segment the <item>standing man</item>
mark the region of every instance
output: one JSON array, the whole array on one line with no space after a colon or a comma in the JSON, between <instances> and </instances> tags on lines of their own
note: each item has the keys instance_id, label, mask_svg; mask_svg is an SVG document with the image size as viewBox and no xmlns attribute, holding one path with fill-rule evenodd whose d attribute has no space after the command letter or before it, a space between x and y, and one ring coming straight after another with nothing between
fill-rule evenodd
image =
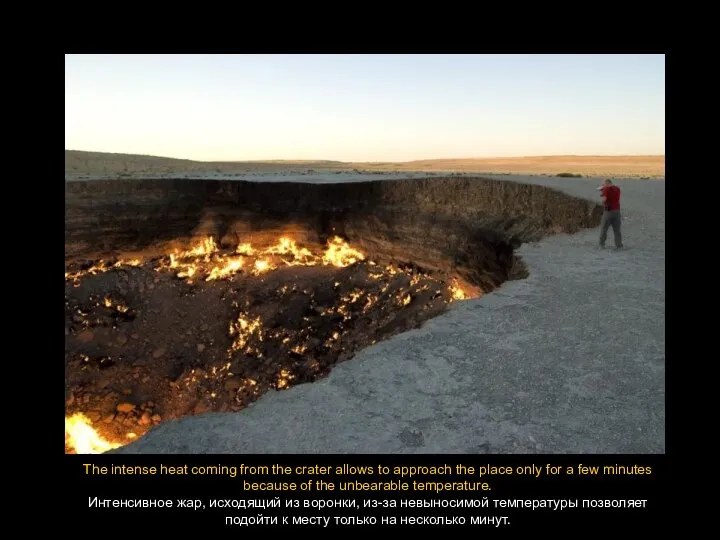
<instances>
[{"instance_id":1,"label":"standing man","mask_svg":"<svg viewBox=\"0 0 720 540\"><path fill-rule=\"evenodd\" d=\"M599 187L604 205L605 210L602 217L599 244L600 248L604 248L607 237L608 228L612 225L614 236L615 249L623 249L621 230L620 198L621 192L619 187L613 184L612 179L606 179L603 186Z\"/></svg>"}]
</instances>

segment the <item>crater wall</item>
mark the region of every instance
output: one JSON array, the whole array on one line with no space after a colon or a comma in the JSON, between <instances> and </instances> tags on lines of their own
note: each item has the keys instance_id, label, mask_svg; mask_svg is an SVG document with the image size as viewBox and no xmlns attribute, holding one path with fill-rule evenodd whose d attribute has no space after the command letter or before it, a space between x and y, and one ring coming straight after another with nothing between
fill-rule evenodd
<instances>
[{"instance_id":1,"label":"crater wall","mask_svg":"<svg viewBox=\"0 0 720 540\"><path fill-rule=\"evenodd\" d=\"M522 243L536 241L548 234L569 233L598 225L603 209L598 205L543 186L506 182L476 177L435 177L429 178L341 183L259 182L180 179L66 181L65 247L66 262L115 256L138 251L166 250L168 244L185 244L200 236L213 235L225 245L248 241L255 245L273 244L279 235L289 235L300 241L322 243L333 235L341 235L378 262L410 262L425 268L451 273L487 292L506 280L524 277L528 272L512 253Z\"/></svg>"}]
</instances>

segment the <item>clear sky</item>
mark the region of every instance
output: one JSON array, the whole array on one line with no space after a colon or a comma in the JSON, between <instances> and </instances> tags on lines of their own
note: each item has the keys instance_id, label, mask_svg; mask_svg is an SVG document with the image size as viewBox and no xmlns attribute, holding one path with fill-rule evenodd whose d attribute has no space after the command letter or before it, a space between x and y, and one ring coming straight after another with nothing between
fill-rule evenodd
<instances>
[{"instance_id":1,"label":"clear sky","mask_svg":"<svg viewBox=\"0 0 720 540\"><path fill-rule=\"evenodd\" d=\"M665 55L67 55L65 73L65 149L152 155L200 160L323 159L346 161L403 161L419 159L553 155L632 155L665 153Z\"/></svg>"}]
</instances>

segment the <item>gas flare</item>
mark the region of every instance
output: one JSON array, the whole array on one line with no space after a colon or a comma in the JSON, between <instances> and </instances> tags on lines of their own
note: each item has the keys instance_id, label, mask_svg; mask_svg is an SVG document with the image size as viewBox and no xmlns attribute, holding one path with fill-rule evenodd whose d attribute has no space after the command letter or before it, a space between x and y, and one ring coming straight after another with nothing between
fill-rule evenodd
<instances>
[{"instance_id":1,"label":"gas flare","mask_svg":"<svg viewBox=\"0 0 720 540\"><path fill-rule=\"evenodd\" d=\"M336 236L331 240L327 249L322 259L324 264L340 267L345 267L365 259L364 255L360 252L352 248L344 241L339 237Z\"/></svg>"},{"instance_id":2,"label":"gas flare","mask_svg":"<svg viewBox=\"0 0 720 540\"><path fill-rule=\"evenodd\" d=\"M236 257L231 257L224 261L224 265L217 265L213 267L205 281L210 281L228 277L238 272L243 267L244 261L243 257L240 256Z\"/></svg>"},{"instance_id":3,"label":"gas flare","mask_svg":"<svg viewBox=\"0 0 720 540\"><path fill-rule=\"evenodd\" d=\"M212 281L227 278L244 271L256 276L274 270L283 265L290 266L305 266L330 265L341 268L366 260L364 254L352 247L344 240L337 236L330 239L324 251L314 252L307 247L298 245L296 241L287 237L281 237L276 244L269 247L259 248L247 242L239 244L233 253L221 250L213 237L209 236L198 241L194 246L184 250L177 249L160 259L155 268L157 272L171 270L179 278L186 279L190 284L194 278ZM65 279L78 286L82 277L125 267L135 267L144 265L143 260L135 258L127 260L120 259L113 263L109 263L101 259L85 269L65 272Z\"/></svg>"},{"instance_id":4,"label":"gas flare","mask_svg":"<svg viewBox=\"0 0 720 540\"><path fill-rule=\"evenodd\" d=\"M452 285L449 288L453 300L461 300L468 299L469 297L456 281L453 281Z\"/></svg>"},{"instance_id":5,"label":"gas flare","mask_svg":"<svg viewBox=\"0 0 720 540\"><path fill-rule=\"evenodd\" d=\"M92 422L84 415L79 412L65 419L66 443L78 454L99 454L120 447L121 444L109 442L102 437L97 432L92 426Z\"/></svg>"}]
</instances>

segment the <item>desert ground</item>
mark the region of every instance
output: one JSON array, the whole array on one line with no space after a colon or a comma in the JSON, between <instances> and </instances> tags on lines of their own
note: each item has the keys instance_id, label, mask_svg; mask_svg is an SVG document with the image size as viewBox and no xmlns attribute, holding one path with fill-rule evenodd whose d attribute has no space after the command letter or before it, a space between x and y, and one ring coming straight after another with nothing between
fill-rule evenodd
<instances>
[{"instance_id":1,"label":"desert ground","mask_svg":"<svg viewBox=\"0 0 720 540\"><path fill-rule=\"evenodd\" d=\"M665 174L665 156L546 156L536 157L428 160L404 162L375 162L351 163L336 161L299 161L295 160L254 162L204 162L160 157L65 150L65 168L66 178L90 178L112 176L132 177L166 175L211 175L226 176L287 175L413 173L441 173L547 175L551 176L563 173L579 174L585 176L611 176L627 178L663 178Z\"/></svg>"},{"instance_id":2,"label":"desert ground","mask_svg":"<svg viewBox=\"0 0 720 540\"><path fill-rule=\"evenodd\" d=\"M620 158L573 157L427 161L401 164L353 164L329 162L204 163L148 157L66 151L66 180L177 177L237 180L332 183L432 176L433 172L471 176L544 187L597 203L596 187L604 176L615 176L622 190L626 251L597 250L597 229L591 228L524 243L517 251L529 271L526 278L506 282L488 294L451 303L442 314L357 350L352 357L313 382L278 391L269 391L238 412L207 412L155 424L153 402L140 404L137 411L148 431L142 438L112 452L125 453L663 453L665 449L665 256L664 157ZM155 376L139 367L134 379ZM584 178L562 178L555 175L568 172Z\"/></svg>"}]
</instances>

